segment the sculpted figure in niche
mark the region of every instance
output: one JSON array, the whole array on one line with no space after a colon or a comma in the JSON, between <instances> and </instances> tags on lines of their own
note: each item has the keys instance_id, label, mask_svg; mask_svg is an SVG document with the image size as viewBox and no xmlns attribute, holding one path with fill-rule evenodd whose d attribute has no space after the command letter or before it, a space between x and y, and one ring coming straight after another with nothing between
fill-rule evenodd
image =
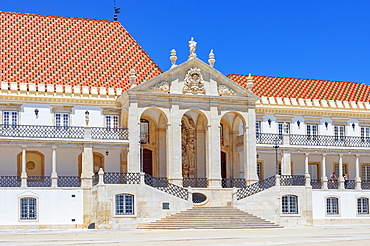
<instances>
[{"instance_id":1,"label":"sculpted figure in niche","mask_svg":"<svg viewBox=\"0 0 370 246\"><path fill-rule=\"evenodd\" d=\"M182 171L183 177L187 177L194 178L195 176L195 146L196 140L194 136L195 132L194 124L192 120L185 116L184 116L182 120L181 130L182 134L181 139L182 137Z\"/></svg>"}]
</instances>

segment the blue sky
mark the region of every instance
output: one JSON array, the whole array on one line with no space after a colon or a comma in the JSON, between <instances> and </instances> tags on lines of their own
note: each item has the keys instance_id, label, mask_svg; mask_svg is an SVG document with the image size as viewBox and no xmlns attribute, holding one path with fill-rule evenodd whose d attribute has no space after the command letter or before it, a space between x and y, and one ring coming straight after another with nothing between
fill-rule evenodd
<instances>
[{"instance_id":1,"label":"blue sky","mask_svg":"<svg viewBox=\"0 0 370 246\"><path fill-rule=\"evenodd\" d=\"M207 61L209 52L213 48L216 62L214 67L226 75L231 73L303 78L333 80L370 83L370 0L352 0L258 0L220 1L190 0L184 1L166 0L160 1L138 0L132 1L116 0L116 5L122 9L118 17L121 23L160 67L165 72L170 66L170 50L176 48L179 63L186 61L189 55L188 42L192 36L198 44L196 53L200 59ZM113 20L113 0L48 0L0 0L0 10L3 11Z\"/></svg>"}]
</instances>

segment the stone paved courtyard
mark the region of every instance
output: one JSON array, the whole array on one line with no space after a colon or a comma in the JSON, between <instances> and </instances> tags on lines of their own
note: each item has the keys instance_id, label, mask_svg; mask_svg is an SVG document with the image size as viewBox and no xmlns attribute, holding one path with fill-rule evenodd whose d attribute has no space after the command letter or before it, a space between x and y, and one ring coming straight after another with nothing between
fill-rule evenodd
<instances>
[{"instance_id":1,"label":"stone paved courtyard","mask_svg":"<svg viewBox=\"0 0 370 246\"><path fill-rule=\"evenodd\" d=\"M337 226L327 227L315 226L313 227L306 227L275 229L255 230L176 230L172 231L154 230L106 230L28 230L6 231L0 231L0 245L107 245L143 245L147 246L162 245L174 245L178 246L187 245L217 245L221 246L242 245L326 245L370 245L370 226L349 226L345 227Z\"/></svg>"}]
</instances>

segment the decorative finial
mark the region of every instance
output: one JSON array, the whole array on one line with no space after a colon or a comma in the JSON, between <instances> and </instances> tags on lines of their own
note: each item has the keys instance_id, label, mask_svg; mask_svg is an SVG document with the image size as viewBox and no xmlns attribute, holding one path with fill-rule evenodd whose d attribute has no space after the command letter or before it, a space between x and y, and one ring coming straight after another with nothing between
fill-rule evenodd
<instances>
[{"instance_id":1,"label":"decorative finial","mask_svg":"<svg viewBox=\"0 0 370 246\"><path fill-rule=\"evenodd\" d=\"M116 8L115 4L116 5L114 0L114 8L115 12L114 17L114 21L117 21L117 14L121 13L120 10L120 8Z\"/></svg>"},{"instance_id":2,"label":"decorative finial","mask_svg":"<svg viewBox=\"0 0 370 246\"><path fill-rule=\"evenodd\" d=\"M208 61L210 66L213 67L215 62L213 50L212 48L211 51L209 55L209 60Z\"/></svg>"},{"instance_id":3,"label":"decorative finial","mask_svg":"<svg viewBox=\"0 0 370 246\"><path fill-rule=\"evenodd\" d=\"M171 60L172 65L170 69L171 69L177 66L176 63L177 58L175 49L172 49L171 52L170 60Z\"/></svg>"},{"instance_id":4,"label":"decorative finial","mask_svg":"<svg viewBox=\"0 0 370 246\"><path fill-rule=\"evenodd\" d=\"M135 70L133 69L130 70L130 74L129 78L131 83L131 88L135 87L136 86L135 82L136 78L137 78L135 74Z\"/></svg>"},{"instance_id":5,"label":"decorative finial","mask_svg":"<svg viewBox=\"0 0 370 246\"><path fill-rule=\"evenodd\" d=\"M196 53L195 53L197 42L195 42L193 37L192 37L190 42L189 40L189 49L190 51L189 60L192 59L196 58Z\"/></svg>"},{"instance_id":6,"label":"decorative finial","mask_svg":"<svg viewBox=\"0 0 370 246\"><path fill-rule=\"evenodd\" d=\"M249 91L252 91L253 85L253 79L251 75L251 73L249 73L249 75L247 79L247 87Z\"/></svg>"}]
</instances>

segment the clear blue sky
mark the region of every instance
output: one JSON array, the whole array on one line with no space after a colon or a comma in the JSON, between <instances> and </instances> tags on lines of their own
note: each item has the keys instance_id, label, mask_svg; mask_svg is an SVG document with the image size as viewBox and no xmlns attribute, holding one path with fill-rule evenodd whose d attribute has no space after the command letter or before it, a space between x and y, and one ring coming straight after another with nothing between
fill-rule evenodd
<instances>
[{"instance_id":1,"label":"clear blue sky","mask_svg":"<svg viewBox=\"0 0 370 246\"><path fill-rule=\"evenodd\" d=\"M197 57L207 62L210 49L214 49L216 62L214 67L226 75L230 73L303 78L321 79L370 83L370 0L282 0L226 1L184 0L180 1L170 0L154 1L136 0L132 1L116 0L116 5L122 9L118 17L120 22L159 66L165 72L170 66L169 58L171 49L176 48L179 63L186 61L189 54L188 43L192 35L197 43ZM99 19L113 20L113 0L0 0L0 10L4 11Z\"/></svg>"}]
</instances>

